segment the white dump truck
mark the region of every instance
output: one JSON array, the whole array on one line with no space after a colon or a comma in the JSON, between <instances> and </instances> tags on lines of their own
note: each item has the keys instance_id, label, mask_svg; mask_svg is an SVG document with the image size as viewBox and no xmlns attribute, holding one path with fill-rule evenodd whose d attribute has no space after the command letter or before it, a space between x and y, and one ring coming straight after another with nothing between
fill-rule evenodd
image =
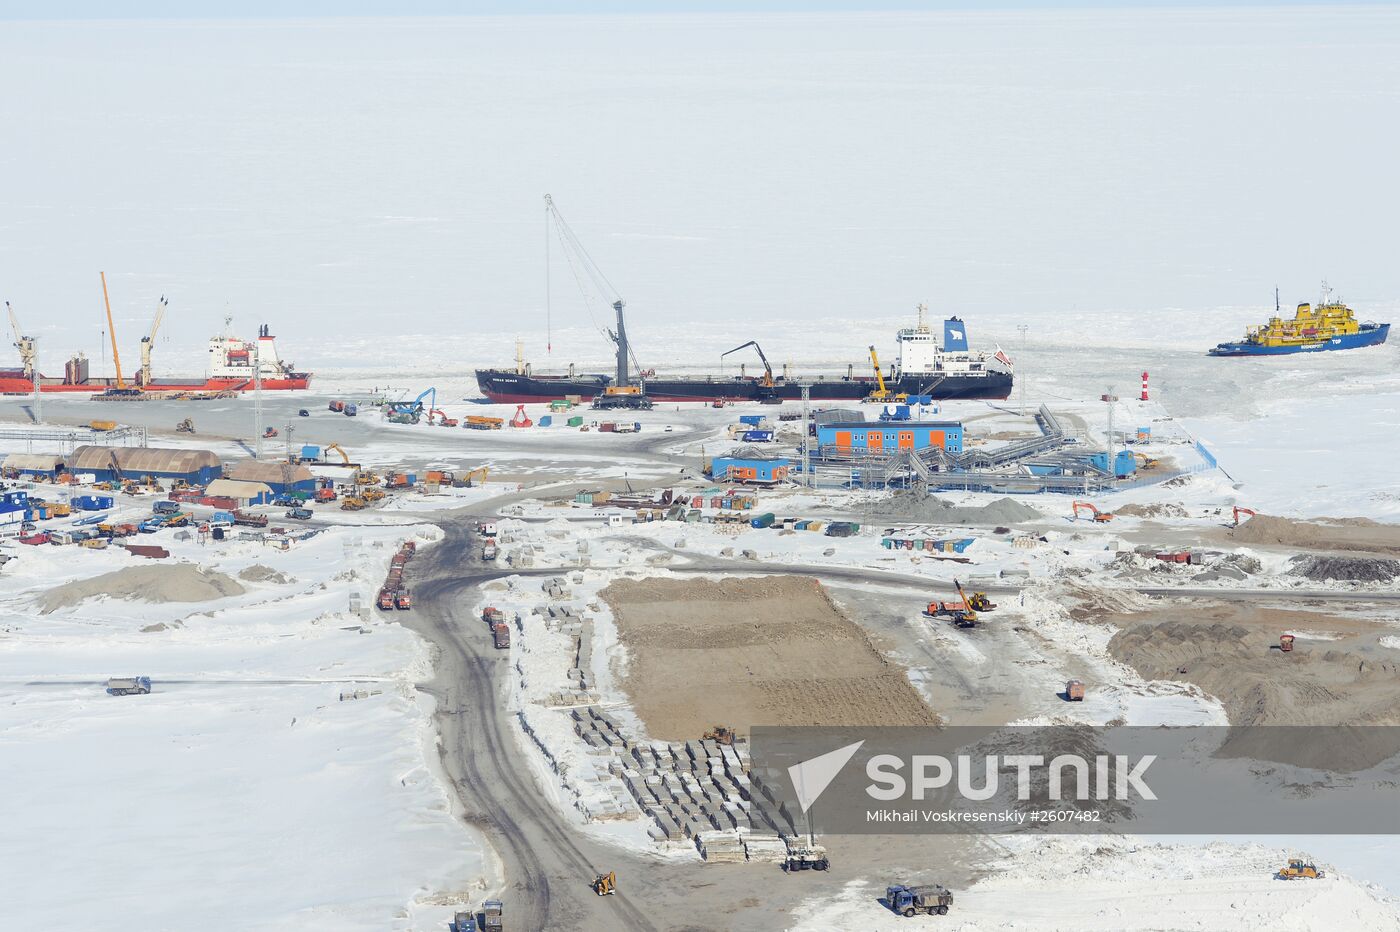
<instances>
[{"instance_id":1,"label":"white dump truck","mask_svg":"<svg viewBox=\"0 0 1400 932\"><path fill-rule=\"evenodd\" d=\"M109 677L105 688L110 695L126 695L149 694L152 688L151 681L148 676L135 676L131 677Z\"/></svg>"}]
</instances>

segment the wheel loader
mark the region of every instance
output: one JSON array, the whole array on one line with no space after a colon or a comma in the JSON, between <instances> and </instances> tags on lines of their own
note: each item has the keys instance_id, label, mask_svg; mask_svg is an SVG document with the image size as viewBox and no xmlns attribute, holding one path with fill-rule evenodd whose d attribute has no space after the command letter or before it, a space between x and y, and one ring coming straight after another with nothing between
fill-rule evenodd
<instances>
[{"instance_id":1,"label":"wheel loader","mask_svg":"<svg viewBox=\"0 0 1400 932\"><path fill-rule=\"evenodd\" d=\"M616 877L615 872L610 872L606 874L599 874L593 881L591 886L596 895L601 896L616 895Z\"/></svg>"},{"instance_id":2,"label":"wheel loader","mask_svg":"<svg viewBox=\"0 0 1400 932\"><path fill-rule=\"evenodd\" d=\"M1325 877L1325 872L1316 867L1314 863L1298 858L1290 858L1285 866L1278 871L1276 876L1280 879L1289 880L1294 879L1320 879Z\"/></svg>"}]
</instances>

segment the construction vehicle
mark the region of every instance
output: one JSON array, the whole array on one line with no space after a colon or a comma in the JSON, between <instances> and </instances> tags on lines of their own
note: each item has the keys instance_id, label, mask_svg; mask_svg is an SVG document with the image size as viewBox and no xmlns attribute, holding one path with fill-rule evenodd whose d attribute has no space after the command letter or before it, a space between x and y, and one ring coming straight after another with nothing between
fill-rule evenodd
<instances>
[{"instance_id":1,"label":"construction vehicle","mask_svg":"<svg viewBox=\"0 0 1400 932\"><path fill-rule=\"evenodd\" d=\"M463 426L465 429L488 430L497 430L502 429L504 422L501 418L473 415L469 415L464 418Z\"/></svg>"},{"instance_id":2,"label":"construction vehicle","mask_svg":"<svg viewBox=\"0 0 1400 932\"><path fill-rule=\"evenodd\" d=\"M644 393L643 389L637 386L625 385L627 386L607 386L602 393L592 399L591 408L601 410L627 409L638 410L650 410L654 407L652 400Z\"/></svg>"},{"instance_id":3,"label":"construction vehicle","mask_svg":"<svg viewBox=\"0 0 1400 932\"><path fill-rule=\"evenodd\" d=\"M734 730L730 727L722 725L717 725L713 728L703 733L702 740L713 740L717 743L723 745L732 745L736 737Z\"/></svg>"},{"instance_id":4,"label":"construction vehicle","mask_svg":"<svg viewBox=\"0 0 1400 932\"><path fill-rule=\"evenodd\" d=\"M934 601L928 604L925 614L931 617L948 616L957 627L966 628L976 627L979 621L977 610L972 607L959 581L954 579L961 601L955 602ZM977 593L981 598L982 603L994 608L994 604L987 601L984 593Z\"/></svg>"},{"instance_id":5,"label":"construction vehicle","mask_svg":"<svg viewBox=\"0 0 1400 932\"><path fill-rule=\"evenodd\" d=\"M176 425L175 430L178 433L187 433L192 434L196 433L194 423L191 418L185 418Z\"/></svg>"},{"instance_id":6,"label":"construction vehicle","mask_svg":"<svg viewBox=\"0 0 1400 932\"><path fill-rule=\"evenodd\" d=\"M898 914L908 918L921 914L928 915L946 915L953 902L953 894L940 884L919 886L896 885L888 887L886 893L886 901L891 909Z\"/></svg>"},{"instance_id":7,"label":"construction vehicle","mask_svg":"<svg viewBox=\"0 0 1400 932\"><path fill-rule=\"evenodd\" d=\"M830 865L826 850L823 846L811 843L799 844L789 842L787 854L781 866L785 872L793 872L805 870L827 871Z\"/></svg>"},{"instance_id":8,"label":"construction vehicle","mask_svg":"<svg viewBox=\"0 0 1400 932\"><path fill-rule=\"evenodd\" d=\"M485 561L495 560L498 555L498 549L494 539L487 539L483 545L482 552L482 559Z\"/></svg>"},{"instance_id":9,"label":"construction vehicle","mask_svg":"<svg viewBox=\"0 0 1400 932\"><path fill-rule=\"evenodd\" d=\"M301 520L307 520L313 517L314 513L309 509L300 507L296 507L285 512L285 517L290 519Z\"/></svg>"},{"instance_id":10,"label":"construction vehicle","mask_svg":"<svg viewBox=\"0 0 1400 932\"><path fill-rule=\"evenodd\" d=\"M529 417L525 410L525 404L518 404L516 413L509 422L511 428L530 428L534 423Z\"/></svg>"},{"instance_id":11,"label":"construction vehicle","mask_svg":"<svg viewBox=\"0 0 1400 932\"><path fill-rule=\"evenodd\" d=\"M152 380L151 353L154 341L168 306L166 298L161 295L153 320L152 326L148 334L142 337L140 342L141 364L137 377L138 383L143 386L151 386Z\"/></svg>"},{"instance_id":12,"label":"construction vehicle","mask_svg":"<svg viewBox=\"0 0 1400 932\"><path fill-rule=\"evenodd\" d=\"M346 404L343 400L333 400L328 403L328 410L336 413L340 413L344 411Z\"/></svg>"},{"instance_id":13,"label":"construction vehicle","mask_svg":"<svg viewBox=\"0 0 1400 932\"><path fill-rule=\"evenodd\" d=\"M255 527L266 527L269 523L267 515L256 514L235 510L233 513L233 521L235 525Z\"/></svg>"},{"instance_id":14,"label":"construction vehicle","mask_svg":"<svg viewBox=\"0 0 1400 932\"><path fill-rule=\"evenodd\" d=\"M1279 649L1283 652L1292 652L1294 648L1295 635L1286 633L1280 636Z\"/></svg>"},{"instance_id":15,"label":"construction vehicle","mask_svg":"<svg viewBox=\"0 0 1400 932\"><path fill-rule=\"evenodd\" d=\"M1084 700L1085 690L1084 684L1080 680L1072 679L1067 682L1064 692L1066 701L1073 702L1081 702Z\"/></svg>"},{"instance_id":16,"label":"construction vehicle","mask_svg":"<svg viewBox=\"0 0 1400 932\"><path fill-rule=\"evenodd\" d=\"M894 393L889 390L883 376L878 358L876 349L874 345L869 345L869 353L877 386L876 390L866 397L865 401L871 403L904 403L908 401L908 395L903 393Z\"/></svg>"},{"instance_id":17,"label":"construction vehicle","mask_svg":"<svg viewBox=\"0 0 1400 932\"><path fill-rule=\"evenodd\" d=\"M484 466L468 471L464 479L465 487L472 487L476 485L482 485L486 484L489 474L489 467Z\"/></svg>"},{"instance_id":18,"label":"construction vehicle","mask_svg":"<svg viewBox=\"0 0 1400 932\"><path fill-rule=\"evenodd\" d=\"M278 430L273 427L266 427L262 435L263 439L269 439L276 438L279 434Z\"/></svg>"},{"instance_id":19,"label":"construction vehicle","mask_svg":"<svg viewBox=\"0 0 1400 932\"><path fill-rule=\"evenodd\" d=\"M1325 877L1325 872L1316 867L1315 863L1299 858L1290 858L1285 866L1278 871L1276 875L1278 879L1290 880L1295 879L1321 879Z\"/></svg>"},{"instance_id":20,"label":"construction vehicle","mask_svg":"<svg viewBox=\"0 0 1400 932\"><path fill-rule=\"evenodd\" d=\"M436 409L436 390L434 386L422 392L412 401L392 402L385 406L386 416L396 423L417 423L426 411L428 417L429 425L433 423L433 413L441 414ZM425 406L424 398L428 399Z\"/></svg>"},{"instance_id":21,"label":"construction vehicle","mask_svg":"<svg viewBox=\"0 0 1400 932\"><path fill-rule=\"evenodd\" d=\"M385 498L385 492L377 488L367 488L360 494L366 503L381 501Z\"/></svg>"},{"instance_id":22,"label":"construction vehicle","mask_svg":"<svg viewBox=\"0 0 1400 932\"><path fill-rule=\"evenodd\" d=\"M483 932L501 932L502 926L503 903L498 900L485 900L482 906L481 912Z\"/></svg>"},{"instance_id":23,"label":"construction vehicle","mask_svg":"<svg viewBox=\"0 0 1400 932\"><path fill-rule=\"evenodd\" d=\"M969 596L964 591L956 577L954 581L959 594L967 608L977 612L986 612L996 608L996 604L990 601L985 592L978 591Z\"/></svg>"},{"instance_id":24,"label":"construction vehicle","mask_svg":"<svg viewBox=\"0 0 1400 932\"><path fill-rule=\"evenodd\" d=\"M610 872L606 874L599 874L593 881L591 885L593 890L598 896L616 895L616 876L615 872Z\"/></svg>"},{"instance_id":25,"label":"construction vehicle","mask_svg":"<svg viewBox=\"0 0 1400 932\"><path fill-rule=\"evenodd\" d=\"M132 677L112 677L107 680L106 691L111 695L118 696L144 694L150 694L152 687L150 677L146 676L134 676Z\"/></svg>"},{"instance_id":26,"label":"construction vehicle","mask_svg":"<svg viewBox=\"0 0 1400 932\"><path fill-rule=\"evenodd\" d=\"M1081 511L1089 511L1092 520L1096 523L1106 523L1112 520L1115 516L1111 513L1103 512L1091 503L1079 501L1074 501L1072 507L1072 520L1077 520Z\"/></svg>"},{"instance_id":27,"label":"construction vehicle","mask_svg":"<svg viewBox=\"0 0 1400 932\"><path fill-rule=\"evenodd\" d=\"M398 610L411 610L412 606L411 594L408 590L404 590L395 594L394 607Z\"/></svg>"},{"instance_id":28,"label":"construction vehicle","mask_svg":"<svg viewBox=\"0 0 1400 932\"><path fill-rule=\"evenodd\" d=\"M1256 516L1256 512L1251 509L1239 506L1233 506L1232 511L1233 523L1232 527L1238 527L1241 522L1241 515L1246 515L1250 517Z\"/></svg>"},{"instance_id":29,"label":"construction vehicle","mask_svg":"<svg viewBox=\"0 0 1400 932\"><path fill-rule=\"evenodd\" d=\"M341 500L341 509L351 511L364 509L366 504L364 498L357 496L347 496Z\"/></svg>"},{"instance_id":30,"label":"construction vehicle","mask_svg":"<svg viewBox=\"0 0 1400 932\"><path fill-rule=\"evenodd\" d=\"M382 588L378 594L376 603L379 610L390 611L395 610L395 594L390 588Z\"/></svg>"},{"instance_id":31,"label":"construction vehicle","mask_svg":"<svg viewBox=\"0 0 1400 932\"><path fill-rule=\"evenodd\" d=\"M104 432L113 430L118 426L117 422L108 420L92 420L88 425L91 430L100 432Z\"/></svg>"},{"instance_id":32,"label":"construction vehicle","mask_svg":"<svg viewBox=\"0 0 1400 932\"><path fill-rule=\"evenodd\" d=\"M337 442L333 442L325 446L323 453L323 459L333 450L338 453L342 461L342 465L347 467L354 466L347 453Z\"/></svg>"},{"instance_id":33,"label":"construction vehicle","mask_svg":"<svg viewBox=\"0 0 1400 932\"><path fill-rule=\"evenodd\" d=\"M324 487L315 490L313 497L314 501L321 503L331 502L337 500L337 494L333 488Z\"/></svg>"}]
</instances>

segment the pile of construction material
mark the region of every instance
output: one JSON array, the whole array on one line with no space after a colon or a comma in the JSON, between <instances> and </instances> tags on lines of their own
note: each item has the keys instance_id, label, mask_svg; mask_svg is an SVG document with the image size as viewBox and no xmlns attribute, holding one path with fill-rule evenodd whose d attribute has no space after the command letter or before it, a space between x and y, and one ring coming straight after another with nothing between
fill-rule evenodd
<instances>
[{"instance_id":1,"label":"pile of construction material","mask_svg":"<svg viewBox=\"0 0 1400 932\"><path fill-rule=\"evenodd\" d=\"M404 585L403 581L408 563L416 553L416 544L412 541L405 541L391 559L390 567L384 583L378 593L376 604L380 610L408 610L412 608L411 595Z\"/></svg>"},{"instance_id":2,"label":"pile of construction material","mask_svg":"<svg viewBox=\"0 0 1400 932\"><path fill-rule=\"evenodd\" d=\"M639 809L655 823L649 833L658 843L691 843L706 861L718 863L745 862L782 863L787 857L791 823L752 808L746 744L724 743L712 738L677 743L630 740L609 713L593 707L572 710L576 733L600 760L606 760L608 772L619 777Z\"/></svg>"}]
</instances>

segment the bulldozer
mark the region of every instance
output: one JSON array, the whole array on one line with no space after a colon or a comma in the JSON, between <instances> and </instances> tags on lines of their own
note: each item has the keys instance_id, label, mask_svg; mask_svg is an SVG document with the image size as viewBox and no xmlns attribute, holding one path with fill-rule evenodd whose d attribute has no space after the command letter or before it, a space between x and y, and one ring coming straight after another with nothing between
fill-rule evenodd
<instances>
[{"instance_id":1,"label":"bulldozer","mask_svg":"<svg viewBox=\"0 0 1400 932\"><path fill-rule=\"evenodd\" d=\"M342 510L362 510L365 506L365 500L358 496L347 496L341 500L341 506Z\"/></svg>"},{"instance_id":2,"label":"bulldozer","mask_svg":"<svg viewBox=\"0 0 1400 932\"><path fill-rule=\"evenodd\" d=\"M601 896L616 895L616 876L615 872L610 872L606 874L599 874L592 882L591 886L596 895Z\"/></svg>"},{"instance_id":3,"label":"bulldozer","mask_svg":"<svg viewBox=\"0 0 1400 932\"><path fill-rule=\"evenodd\" d=\"M1289 880L1296 879L1320 879L1325 877L1325 872L1316 867L1314 863L1298 858L1290 858L1285 866L1278 871L1276 875L1279 879Z\"/></svg>"},{"instance_id":4,"label":"bulldozer","mask_svg":"<svg viewBox=\"0 0 1400 932\"><path fill-rule=\"evenodd\" d=\"M175 430L178 433L186 433L193 434L196 432L192 418L185 418L176 425Z\"/></svg>"},{"instance_id":5,"label":"bulldozer","mask_svg":"<svg viewBox=\"0 0 1400 932\"><path fill-rule=\"evenodd\" d=\"M367 488L362 493L363 499L367 502L373 502L381 500L385 498L385 494L382 490L375 488Z\"/></svg>"},{"instance_id":6,"label":"bulldozer","mask_svg":"<svg viewBox=\"0 0 1400 932\"><path fill-rule=\"evenodd\" d=\"M728 726L720 725L716 725L715 727L707 731L702 734L702 740L713 740L722 745L733 745L736 737L734 730Z\"/></svg>"}]
</instances>

